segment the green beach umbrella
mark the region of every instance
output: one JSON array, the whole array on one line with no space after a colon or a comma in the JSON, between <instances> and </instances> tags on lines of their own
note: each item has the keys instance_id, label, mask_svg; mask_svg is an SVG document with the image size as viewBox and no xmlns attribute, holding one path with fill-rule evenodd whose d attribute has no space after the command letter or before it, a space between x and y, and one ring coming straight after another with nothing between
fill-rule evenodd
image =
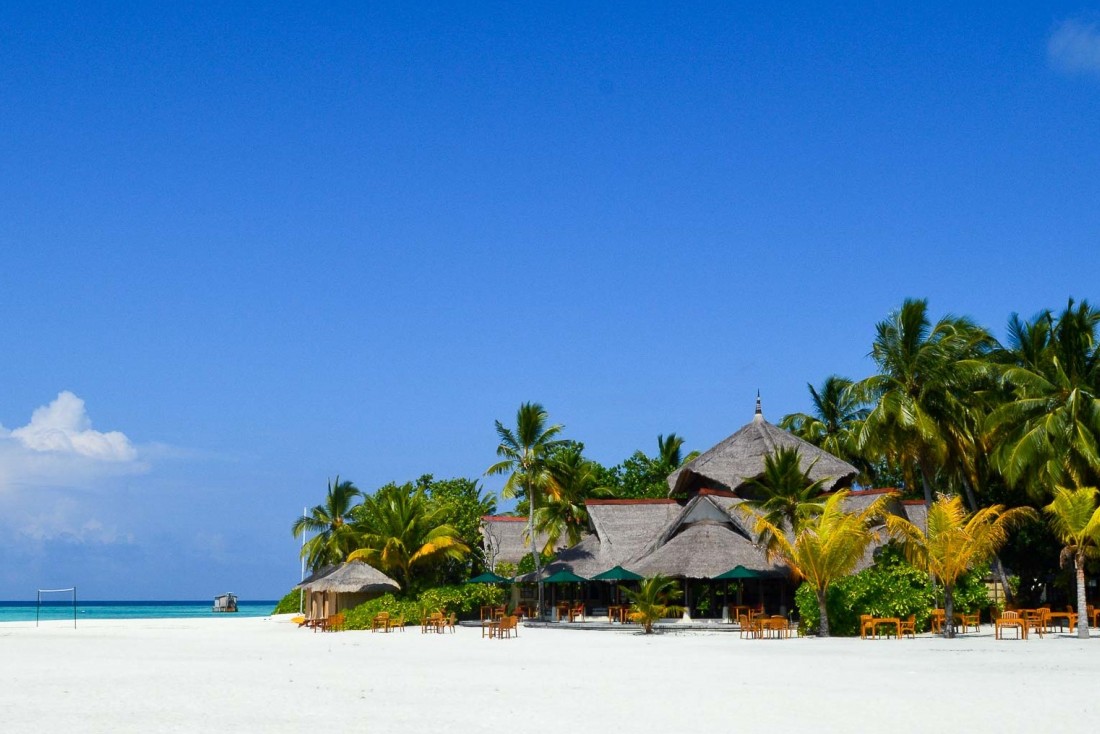
<instances>
[{"instance_id":1,"label":"green beach umbrella","mask_svg":"<svg viewBox=\"0 0 1100 734\"><path fill-rule=\"evenodd\" d=\"M499 575L493 572L486 572L464 582L468 584L509 584L513 582L513 580Z\"/></svg>"},{"instance_id":2,"label":"green beach umbrella","mask_svg":"<svg viewBox=\"0 0 1100 734\"><path fill-rule=\"evenodd\" d=\"M575 574L567 570L561 570L544 579L544 583L582 583L588 580Z\"/></svg>"},{"instance_id":3,"label":"green beach umbrella","mask_svg":"<svg viewBox=\"0 0 1100 734\"><path fill-rule=\"evenodd\" d=\"M740 565L724 573L714 577L714 580L736 580L762 578L766 575L760 572L750 570Z\"/></svg>"},{"instance_id":4,"label":"green beach umbrella","mask_svg":"<svg viewBox=\"0 0 1100 734\"><path fill-rule=\"evenodd\" d=\"M591 580L596 581L608 581L612 582L619 581L640 581L645 577L626 569L621 566L616 566L606 571L593 576Z\"/></svg>"}]
</instances>

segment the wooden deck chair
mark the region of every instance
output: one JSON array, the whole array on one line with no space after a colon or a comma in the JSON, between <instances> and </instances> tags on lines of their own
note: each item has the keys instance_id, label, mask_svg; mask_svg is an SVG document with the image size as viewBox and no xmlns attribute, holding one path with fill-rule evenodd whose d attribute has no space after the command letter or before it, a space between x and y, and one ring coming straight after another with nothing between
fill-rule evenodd
<instances>
[{"instance_id":1,"label":"wooden deck chair","mask_svg":"<svg viewBox=\"0 0 1100 734\"><path fill-rule=\"evenodd\" d=\"M569 612L569 622L574 622L579 618L584 622L585 608L583 601L570 607Z\"/></svg>"},{"instance_id":2,"label":"wooden deck chair","mask_svg":"<svg viewBox=\"0 0 1100 734\"><path fill-rule=\"evenodd\" d=\"M916 622L914 613L908 617L908 619L901 620L900 629L900 635L903 639L907 635L911 638L915 639L915 628Z\"/></svg>"},{"instance_id":3,"label":"wooden deck chair","mask_svg":"<svg viewBox=\"0 0 1100 734\"><path fill-rule=\"evenodd\" d=\"M372 624L371 629L373 633L380 629L385 632L388 632L389 628L389 622L390 614L387 612L381 612L372 619Z\"/></svg>"},{"instance_id":4,"label":"wooden deck chair","mask_svg":"<svg viewBox=\"0 0 1100 734\"><path fill-rule=\"evenodd\" d=\"M865 614L860 615L860 639L868 639L868 632L873 639L875 636L875 627L873 615Z\"/></svg>"},{"instance_id":5,"label":"wooden deck chair","mask_svg":"<svg viewBox=\"0 0 1100 734\"><path fill-rule=\"evenodd\" d=\"M388 619L387 624L387 632L395 628L404 633L406 621L404 613L403 614L395 618Z\"/></svg>"}]
</instances>

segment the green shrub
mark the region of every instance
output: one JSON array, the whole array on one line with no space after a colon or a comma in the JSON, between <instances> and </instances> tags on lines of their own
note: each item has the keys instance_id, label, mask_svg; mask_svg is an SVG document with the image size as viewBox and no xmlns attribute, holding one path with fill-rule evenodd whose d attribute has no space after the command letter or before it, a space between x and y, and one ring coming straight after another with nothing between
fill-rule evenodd
<instances>
[{"instance_id":1,"label":"green shrub","mask_svg":"<svg viewBox=\"0 0 1100 734\"><path fill-rule=\"evenodd\" d=\"M276 605L272 612L274 614L298 613L300 609L301 590L293 589L284 596Z\"/></svg>"},{"instance_id":2,"label":"green shrub","mask_svg":"<svg viewBox=\"0 0 1100 734\"><path fill-rule=\"evenodd\" d=\"M527 552L520 560L517 565L516 574L521 575L532 573L535 569L533 553ZM554 559L555 555L543 553L541 556L541 565L544 569Z\"/></svg>"},{"instance_id":3,"label":"green shrub","mask_svg":"<svg viewBox=\"0 0 1100 734\"><path fill-rule=\"evenodd\" d=\"M423 591L415 598L398 598L390 593L363 603L346 612L345 627L353 630L369 629L375 616L382 612L387 612L393 617L404 616L407 624L417 624L425 614L440 610L455 613L461 619L478 618L481 605L500 605L504 598L504 591L497 586L485 584L466 584L440 587Z\"/></svg>"},{"instance_id":4,"label":"green shrub","mask_svg":"<svg viewBox=\"0 0 1100 734\"><path fill-rule=\"evenodd\" d=\"M859 615L866 614L882 617L906 618L915 614L918 630L928 630L931 609L943 605L934 599L928 575L910 565L904 558L896 545L891 544L883 548L874 566L834 583L828 590L826 600L831 635L840 636L853 636L859 633ZM989 568L978 568L965 575L956 587L954 596L956 613L970 612L988 606L988 596L984 580ZM816 594L808 584L802 584L795 594L803 629L815 633L819 625L819 611Z\"/></svg>"}]
</instances>

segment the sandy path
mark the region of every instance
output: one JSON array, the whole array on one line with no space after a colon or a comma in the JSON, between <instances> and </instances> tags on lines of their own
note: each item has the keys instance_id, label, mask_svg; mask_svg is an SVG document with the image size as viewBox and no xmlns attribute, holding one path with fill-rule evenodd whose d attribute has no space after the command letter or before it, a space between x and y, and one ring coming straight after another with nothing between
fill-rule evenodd
<instances>
[{"instance_id":1,"label":"sandy path","mask_svg":"<svg viewBox=\"0 0 1100 734\"><path fill-rule=\"evenodd\" d=\"M910 641L815 640L744 641L731 634L655 635L524 629L517 640L482 640L477 629L459 629L455 635L421 635L417 628L387 635L364 632L313 634L286 623L260 619L83 621L80 629L12 623L0 625L0 719L7 731L52 730L78 732L305 732L322 721L326 731L427 732L722 732L745 729L776 734L791 731L848 731L925 732L945 722L952 731L1036 732L1096 722L1100 709L1093 687L1100 678L1100 638L1082 642L1065 636L997 643L989 632L952 641L927 638Z\"/></svg>"}]
</instances>

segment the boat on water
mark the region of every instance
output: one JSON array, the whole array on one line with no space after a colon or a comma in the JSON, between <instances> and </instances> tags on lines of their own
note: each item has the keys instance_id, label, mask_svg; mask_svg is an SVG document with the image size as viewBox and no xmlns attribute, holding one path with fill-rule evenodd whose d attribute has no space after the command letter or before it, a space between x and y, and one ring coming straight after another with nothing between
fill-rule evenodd
<instances>
[{"instance_id":1,"label":"boat on water","mask_svg":"<svg viewBox=\"0 0 1100 734\"><path fill-rule=\"evenodd\" d=\"M212 611L215 612L237 612L237 596L231 592L215 596Z\"/></svg>"}]
</instances>

